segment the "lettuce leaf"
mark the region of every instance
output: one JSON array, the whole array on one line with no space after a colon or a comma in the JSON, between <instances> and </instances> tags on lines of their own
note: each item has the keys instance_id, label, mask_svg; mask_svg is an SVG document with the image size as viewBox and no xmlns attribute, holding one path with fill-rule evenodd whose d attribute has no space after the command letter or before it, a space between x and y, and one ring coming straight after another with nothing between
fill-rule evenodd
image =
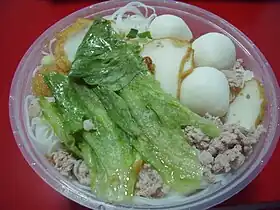
<instances>
[{"instance_id":1,"label":"lettuce leaf","mask_svg":"<svg viewBox=\"0 0 280 210\"><path fill-rule=\"evenodd\" d=\"M114 32L111 27L111 22L103 19L96 19L89 30L77 51L75 59L72 64L72 67L69 76L83 79L88 84L93 86L97 85L105 87L114 91L118 91L127 85L138 74L143 71L144 67L137 68L144 65L141 59L137 58L134 56L140 53L140 47L137 45L129 44L122 40L119 35Z\"/></svg>"},{"instance_id":2,"label":"lettuce leaf","mask_svg":"<svg viewBox=\"0 0 280 210\"><path fill-rule=\"evenodd\" d=\"M75 91L71 86L67 76L54 72L52 72L44 75L44 79L46 83L51 90L56 104L63 116L64 120L63 124L65 129L71 134L75 133L83 129L83 120L88 119L87 115L85 111L85 107L80 102L77 95Z\"/></svg>"},{"instance_id":3,"label":"lettuce leaf","mask_svg":"<svg viewBox=\"0 0 280 210\"><path fill-rule=\"evenodd\" d=\"M186 143L181 129L170 129L165 127L161 123L156 114L148 107L135 90L130 89L130 85L121 91L119 95L110 90L101 88L95 88L94 91L100 99L104 106L110 118L124 131L132 137L130 141L134 147L142 156L145 161L152 164L159 172L166 182L178 192L184 192L192 191L199 188L202 173L202 169L198 161L195 150Z\"/></svg>"},{"instance_id":4,"label":"lettuce leaf","mask_svg":"<svg viewBox=\"0 0 280 210\"><path fill-rule=\"evenodd\" d=\"M199 188L202 174L202 168L198 160L195 149L190 146L186 141L180 128L169 128L162 124L157 115L148 105L142 98L138 90L131 86L128 86L120 92L120 96L125 100L133 118L135 119L142 132L142 136L141 136L132 142L136 150L142 155L145 160L153 165L165 180L165 182L178 192L184 192L192 191Z\"/></svg>"},{"instance_id":5,"label":"lettuce leaf","mask_svg":"<svg viewBox=\"0 0 280 210\"><path fill-rule=\"evenodd\" d=\"M216 137L220 135L220 129L211 121L201 117L189 109L185 106L184 106L176 99L169 94L164 92L160 87L159 82L154 79L152 75L148 74L144 75L142 74L132 81L130 85L136 90L137 90L141 97L157 115L162 123L168 127L173 128L177 128L189 125L194 126L199 128L207 135L211 137Z\"/></svg>"},{"instance_id":6,"label":"lettuce leaf","mask_svg":"<svg viewBox=\"0 0 280 210\"><path fill-rule=\"evenodd\" d=\"M136 155L130 144L130 140L124 132L115 125L109 117L105 109L96 94L90 89L85 86L73 84L73 88L79 93L80 101L86 105L86 108L91 115L94 124L97 130L96 132L88 132L84 131L82 134L85 140L95 152L101 164L105 170L101 170L101 175L97 177L94 190L97 196L106 200L118 202L119 201L128 200L133 196L136 179L136 171L133 165L136 159Z\"/></svg>"},{"instance_id":7,"label":"lettuce leaf","mask_svg":"<svg viewBox=\"0 0 280 210\"><path fill-rule=\"evenodd\" d=\"M115 125L108 116L106 111L99 99L93 91L87 87L70 81L69 78L61 74L52 72L43 76L51 89L56 100L54 105L58 107L56 113L62 116L59 121L55 118L53 113L49 118L50 122L54 120L60 124L51 123L55 130L62 129L64 134L69 138L67 142L71 150L74 148L80 151L79 156L85 160L91 172L91 186L98 197L105 200L117 202L119 201L130 200L134 192L134 187L136 180L136 170L133 166L137 155L130 144L130 140L126 133ZM90 119L93 123L96 129L92 131L85 131L82 126L84 119ZM62 142L65 136L57 136L62 138Z\"/></svg>"},{"instance_id":8,"label":"lettuce leaf","mask_svg":"<svg viewBox=\"0 0 280 210\"><path fill-rule=\"evenodd\" d=\"M125 132L131 136L138 137L141 133L141 131L139 127L135 121L132 117L127 105L125 101L117 94L113 91L107 89L101 88L95 88L94 91L101 101L108 114L112 120L113 121Z\"/></svg>"},{"instance_id":9,"label":"lettuce leaf","mask_svg":"<svg viewBox=\"0 0 280 210\"><path fill-rule=\"evenodd\" d=\"M81 157L81 153L79 149L76 145L76 141L74 137L67 132L66 131L63 121L63 118L61 114L57 108L55 103L52 103L43 97L40 97L39 103L44 117L49 123L52 127L56 135L60 140L60 142L64 145L67 150L71 152L76 156Z\"/></svg>"}]
</instances>

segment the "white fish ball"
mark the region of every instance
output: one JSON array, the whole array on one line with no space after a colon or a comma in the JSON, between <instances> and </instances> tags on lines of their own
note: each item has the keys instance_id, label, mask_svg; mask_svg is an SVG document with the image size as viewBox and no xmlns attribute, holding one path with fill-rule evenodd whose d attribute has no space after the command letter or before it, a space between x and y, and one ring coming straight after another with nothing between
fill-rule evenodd
<instances>
[{"instance_id":1,"label":"white fish ball","mask_svg":"<svg viewBox=\"0 0 280 210\"><path fill-rule=\"evenodd\" d=\"M151 23L149 29L153 38L155 39L166 38L176 38L182 40L191 40L193 37L192 33L190 29L183 19L177 16L167 14L165 15L161 15L156 17Z\"/></svg>"},{"instance_id":2,"label":"white fish ball","mask_svg":"<svg viewBox=\"0 0 280 210\"><path fill-rule=\"evenodd\" d=\"M181 103L185 105L198 114L203 115L208 113L214 116L223 116L227 113L229 106L229 99L230 91L228 82L224 74L220 71L214 68L210 67L196 67L190 75L186 77L182 83L180 99Z\"/></svg>"},{"instance_id":3,"label":"white fish ball","mask_svg":"<svg viewBox=\"0 0 280 210\"><path fill-rule=\"evenodd\" d=\"M212 32L203 35L198 38L193 42L192 46L194 50L194 58L196 66L207 66L216 68L220 70L223 70L232 68L236 59L236 51L235 46L231 39L220 33Z\"/></svg>"}]
</instances>

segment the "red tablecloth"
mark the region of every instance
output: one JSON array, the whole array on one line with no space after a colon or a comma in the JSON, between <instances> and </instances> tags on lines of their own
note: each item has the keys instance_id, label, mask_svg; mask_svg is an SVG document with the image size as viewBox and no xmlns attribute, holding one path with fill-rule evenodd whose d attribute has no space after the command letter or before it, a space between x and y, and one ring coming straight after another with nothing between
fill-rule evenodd
<instances>
[{"instance_id":1,"label":"red tablecloth","mask_svg":"<svg viewBox=\"0 0 280 210\"><path fill-rule=\"evenodd\" d=\"M21 58L33 41L46 29L60 19L74 11L97 1L86 1L78 0L74 1L28 0L0 0L0 24L1 28L0 37L1 42L0 49L0 69L1 74L0 91L0 106L1 114L0 129L1 149L0 154L1 158L0 175L0 210L15 210L19 209L24 210L36 209L45 210L75 210L84 208L67 199L55 191L40 179L28 165L25 161L15 143L10 126L8 114L8 98L11 81L16 68ZM188 1L191 3L214 13L229 21L247 35L260 49L266 57L277 75L278 79L280 78L280 64L279 59L280 39L280 4L275 2L266 1L258 2L226 1L214 1ZM240 204L261 202L276 201L280 200L280 172L279 168L280 156L280 147L279 145L268 164L258 177L247 187L241 192L226 202L226 204Z\"/></svg>"}]
</instances>

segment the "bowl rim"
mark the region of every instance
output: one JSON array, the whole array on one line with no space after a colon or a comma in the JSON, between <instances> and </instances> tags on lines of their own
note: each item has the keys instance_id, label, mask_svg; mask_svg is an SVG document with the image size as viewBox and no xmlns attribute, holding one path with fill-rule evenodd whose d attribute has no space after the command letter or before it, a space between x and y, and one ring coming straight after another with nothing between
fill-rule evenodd
<instances>
[{"instance_id":1,"label":"bowl rim","mask_svg":"<svg viewBox=\"0 0 280 210\"><path fill-rule=\"evenodd\" d=\"M16 95L17 87L17 78L19 78L20 70L24 65L25 61L29 56L36 45L42 40L46 38L49 31L54 31L57 26L58 25L64 22L71 17L79 14L88 9L97 8L112 3L127 3L134 0L110 0L85 7L70 14L61 19L44 31L33 43L26 52L18 65L11 84L9 100L9 115L14 137L21 152L27 162L38 175L54 189L69 199L74 201L89 208L93 208L91 201L87 201L87 198L67 184L62 182L46 173L45 169L35 163L38 158L29 153L22 143L23 139L17 120L15 120L15 116L18 116L19 111L15 104L18 103L14 97ZM175 5L178 5L182 8L187 8L202 14L210 19L219 20L221 25L225 24L230 27L247 43L251 45L256 52L257 59L261 60L263 64L262 68L266 68L269 73L270 78L269 79L273 84L273 88L272 92L275 99L274 104L275 104L276 114L275 118L276 124L272 131L273 135L270 138L272 143L268 147L260 164L257 164L255 168L244 171L249 175L242 180L234 186L234 191L232 188L225 190L223 189L215 195L215 197L202 203L195 207L199 209L212 207L224 201L240 191L248 185L262 170L272 155L272 154L276 147L280 134L279 124L280 122L279 114L280 94L279 85L270 65L262 53L256 46L244 33L222 18L206 10L200 8L196 6L181 2L170 0L138 0L141 2L155 2L164 4L167 3L171 3ZM111 209L128 208L125 206L115 206L102 201L94 200L94 206L96 206L100 209ZM178 207L175 203L174 206L148 206L149 209L168 209L172 208L177 209L184 209L184 204ZM136 207L135 209L144 209L142 208ZM219 196L219 200L214 198ZM215 199L215 203L211 203ZM229 183L230 186L233 183Z\"/></svg>"}]
</instances>

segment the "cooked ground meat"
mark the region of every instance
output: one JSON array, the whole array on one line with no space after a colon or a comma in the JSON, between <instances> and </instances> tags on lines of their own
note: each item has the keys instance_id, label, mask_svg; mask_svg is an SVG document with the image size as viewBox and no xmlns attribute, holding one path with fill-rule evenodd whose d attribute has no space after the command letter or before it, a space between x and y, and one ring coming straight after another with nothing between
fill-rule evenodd
<instances>
[{"instance_id":1,"label":"cooked ground meat","mask_svg":"<svg viewBox=\"0 0 280 210\"><path fill-rule=\"evenodd\" d=\"M239 69L235 71L231 70L222 70L222 71L225 75L229 83L229 86L232 87L238 88L242 88L243 84L243 80L244 70L241 70Z\"/></svg>"},{"instance_id":2,"label":"cooked ground meat","mask_svg":"<svg viewBox=\"0 0 280 210\"><path fill-rule=\"evenodd\" d=\"M162 178L160 176L157 171L152 168L149 164L144 164L144 165L138 176L138 181L136 184L136 195L144 197L150 197L157 198L165 196L168 193L169 189L163 182Z\"/></svg>"},{"instance_id":3,"label":"cooked ground meat","mask_svg":"<svg viewBox=\"0 0 280 210\"><path fill-rule=\"evenodd\" d=\"M201 163L206 169L205 175L209 178L210 174L209 170L215 174L222 173L226 173L234 169L238 169L244 162L247 157L252 153L253 149L253 145L256 144L262 133L266 132L264 128L261 124L254 130L247 130L235 124L226 124L221 126L222 130L221 135L218 137L210 140L200 129L191 126L187 126L184 131L187 138L191 145L200 150L199 159ZM220 125L221 121L218 121Z\"/></svg>"},{"instance_id":4,"label":"cooked ground meat","mask_svg":"<svg viewBox=\"0 0 280 210\"><path fill-rule=\"evenodd\" d=\"M237 59L233 68L228 70L222 70L222 71L225 75L229 83L229 85L231 90L230 101L233 101L236 96L243 87L245 82L252 79L253 77L253 72L249 70L247 70L242 66L243 60L241 59Z\"/></svg>"},{"instance_id":5,"label":"cooked ground meat","mask_svg":"<svg viewBox=\"0 0 280 210\"><path fill-rule=\"evenodd\" d=\"M48 158L51 164L58 170L60 174L70 179L76 179L78 180L80 184L87 185L91 184L90 183L90 176L88 168L85 163L84 161L75 159L71 154L67 152L62 150L58 150L58 151L52 153L50 157Z\"/></svg>"},{"instance_id":6,"label":"cooked ground meat","mask_svg":"<svg viewBox=\"0 0 280 210\"><path fill-rule=\"evenodd\" d=\"M245 67L242 66L243 60L238 58L234 65L232 69L226 70L222 70L223 74L224 73L228 80L229 84L230 87L241 88L244 86L244 82L248 79L250 79L246 77L249 76L253 76L253 74L249 72L252 72L243 68Z\"/></svg>"},{"instance_id":7,"label":"cooked ground meat","mask_svg":"<svg viewBox=\"0 0 280 210\"><path fill-rule=\"evenodd\" d=\"M73 173L72 172L76 159L72 157L72 155L66 151L60 150L59 151L53 152L49 158L50 163L64 176L69 177L67 178L72 178Z\"/></svg>"},{"instance_id":8,"label":"cooked ground meat","mask_svg":"<svg viewBox=\"0 0 280 210\"><path fill-rule=\"evenodd\" d=\"M205 150L203 150L199 155L199 159L202 164L202 165L206 166L206 168L212 167L211 166L212 162L213 164L214 159L212 155L209 151Z\"/></svg>"},{"instance_id":9,"label":"cooked ground meat","mask_svg":"<svg viewBox=\"0 0 280 210\"><path fill-rule=\"evenodd\" d=\"M221 127L219 126L223 126L223 122L222 121L219 117L213 116L208 113L206 113L204 117L205 118L212 121L214 123L218 126Z\"/></svg>"},{"instance_id":10,"label":"cooked ground meat","mask_svg":"<svg viewBox=\"0 0 280 210\"><path fill-rule=\"evenodd\" d=\"M223 172L228 172L232 170L230 169L237 169L243 164L245 160L245 156L240 152L242 152L242 148L241 146L237 144L231 149L226 150L224 153L221 153L216 156L214 161L213 163L212 172L216 174L216 173Z\"/></svg>"},{"instance_id":11,"label":"cooked ground meat","mask_svg":"<svg viewBox=\"0 0 280 210\"><path fill-rule=\"evenodd\" d=\"M79 182L80 184L89 186L90 184L90 175L89 170L87 166L84 161L80 160L77 160L74 165L73 170L72 170L74 175Z\"/></svg>"},{"instance_id":12,"label":"cooked ground meat","mask_svg":"<svg viewBox=\"0 0 280 210\"><path fill-rule=\"evenodd\" d=\"M190 144L195 146L196 148L200 150L204 150L208 149L210 141L210 138L206 135L198 128L196 128L192 126L187 126L184 130L186 136Z\"/></svg>"},{"instance_id":13,"label":"cooked ground meat","mask_svg":"<svg viewBox=\"0 0 280 210\"><path fill-rule=\"evenodd\" d=\"M214 174L211 172L211 168L209 168L205 167L203 171L203 175L204 179L207 183L208 186L208 183L214 183L216 182L216 178Z\"/></svg>"}]
</instances>

